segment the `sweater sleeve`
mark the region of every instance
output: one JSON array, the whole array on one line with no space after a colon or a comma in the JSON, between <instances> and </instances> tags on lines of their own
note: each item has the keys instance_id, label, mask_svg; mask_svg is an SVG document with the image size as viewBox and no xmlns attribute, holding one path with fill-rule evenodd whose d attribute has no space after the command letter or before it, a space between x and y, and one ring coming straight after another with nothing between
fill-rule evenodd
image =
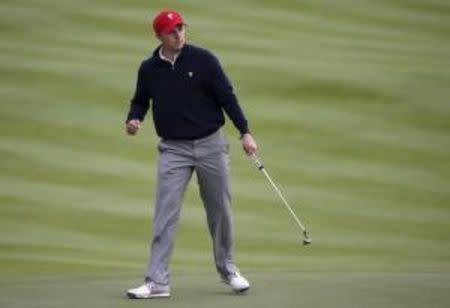
<instances>
[{"instance_id":1,"label":"sweater sleeve","mask_svg":"<svg viewBox=\"0 0 450 308\"><path fill-rule=\"evenodd\" d=\"M128 114L126 122L133 119L138 119L142 122L148 110L150 105L149 103L150 95L146 81L144 67L144 63L141 63L138 73L135 91L133 98L131 100Z\"/></svg>"},{"instance_id":2,"label":"sweater sleeve","mask_svg":"<svg viewBox=\"0 0 450 308\"><path fill-rule=\"evenodd\" d=\"M249 132L248 126L248 122L239 104L231 83L225 73L219 61L215 56L211 54L210 60L210 67L212 76L211 81L211 85L213 94L216 100L219 104L225 111L227 115L232 121L234 125L239 131L241 135Z\"/></svg>"}]
</instances>

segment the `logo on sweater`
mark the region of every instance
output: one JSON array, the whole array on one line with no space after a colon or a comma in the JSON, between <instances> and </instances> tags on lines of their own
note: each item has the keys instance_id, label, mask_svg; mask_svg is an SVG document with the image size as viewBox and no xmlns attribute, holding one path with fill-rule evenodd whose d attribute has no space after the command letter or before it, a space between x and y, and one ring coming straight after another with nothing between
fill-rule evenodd
<instances>
[{"instance_id":1,"label":"logo on sweater","mask_svg":"<svg viewBox=\"0 0 450 308\"><path fill-rule=\"evenodd\" d=\"M188 73L189 78L192 78L193 77L193 73L194 72L190 71Z\"/></svg>"}]
</instances>

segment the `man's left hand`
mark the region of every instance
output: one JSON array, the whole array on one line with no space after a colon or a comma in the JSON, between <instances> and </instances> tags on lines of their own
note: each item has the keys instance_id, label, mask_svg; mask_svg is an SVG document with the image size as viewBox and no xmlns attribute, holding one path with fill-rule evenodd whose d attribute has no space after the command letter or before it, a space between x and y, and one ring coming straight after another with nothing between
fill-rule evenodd
<instances>
[{"instance_id":1,"label":"man's left hand","mask_svg":"<svg viewBox=\"0 0 450 308\"><path fill-rule=\"evenodd\" d=\"M256 152L258 147L255 141L250 133L247 133L242 136L242 145L243 149L248 156L250 156L257 153Z\"/></svg>"}]
</instances>

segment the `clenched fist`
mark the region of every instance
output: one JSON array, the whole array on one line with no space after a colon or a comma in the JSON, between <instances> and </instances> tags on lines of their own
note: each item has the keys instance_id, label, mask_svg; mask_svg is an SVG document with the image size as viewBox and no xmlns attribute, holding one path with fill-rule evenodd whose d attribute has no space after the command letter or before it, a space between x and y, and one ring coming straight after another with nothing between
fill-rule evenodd
<instances>
[{"instance_id":1,"label":"clenched fist","mask_svg":"<svg viewBox=\"0 0 450 308\"><path fill-rule=\"evenodd\" d=\"M138 119L130 119L126 124L126 132L130 135L135 135L138 131L139 130L141 125L141 121Z\"/></svg>"}]
</instances>

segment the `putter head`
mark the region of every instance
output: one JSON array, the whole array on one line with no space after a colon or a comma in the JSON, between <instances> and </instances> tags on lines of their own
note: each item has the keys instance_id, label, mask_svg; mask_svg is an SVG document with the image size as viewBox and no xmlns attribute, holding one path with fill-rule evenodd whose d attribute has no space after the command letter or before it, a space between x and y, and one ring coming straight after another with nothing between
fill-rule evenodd
<instances>
[{"instance_id":1,"label":"putter head","mask_svg":"<svg viewBox=\"0 0 450 308\"><path fill-rule=\"evenodd\" d=\"M303 233L303 244L304 246L309 245L312 243L312 240L308 232L305 230Z\"/></svg>"}]
</instances>

